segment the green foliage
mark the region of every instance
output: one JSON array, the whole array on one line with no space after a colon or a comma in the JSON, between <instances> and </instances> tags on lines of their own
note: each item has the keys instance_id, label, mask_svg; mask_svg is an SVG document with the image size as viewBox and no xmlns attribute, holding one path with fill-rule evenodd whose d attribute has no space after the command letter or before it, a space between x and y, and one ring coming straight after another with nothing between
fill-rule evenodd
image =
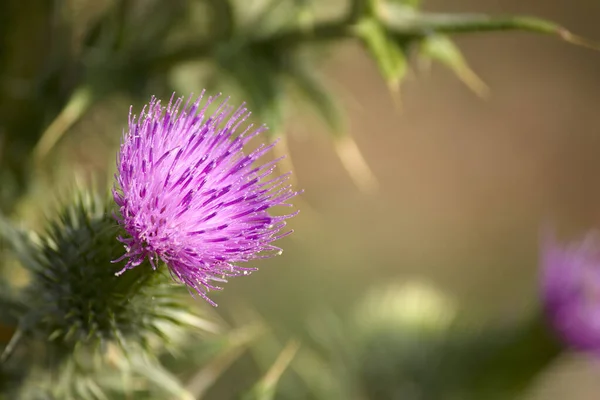
<instances>
[{"instance_id":1,"label":"green foliage","mask_svg":"<svg viewBox=\"0 0 600 400\"><path fill-rule=\"evenodd\" d=\"M285 346L273 364L266 373L255 385L252 390L243 397L248 400L270 400L274 399L277 388L277 384L282 375L293 360L300 347L299 342L291 340Z\"/></svg>"},{"instance_id":2,"label":"green foliage","mask_svg":"<svg viewBox=\"0 0 600 400\"><path fill-rule=\"evenodd\" d=\"M407 61L404 48L397 43L377 20L370 18L361 21L357 26L357 34L364 42L371 55L376 61L385 80L392 91L398 90L398 86L405 75L407 71Z\"/></svg>"},{"instance_id":3,"label":"green foliage","mask_svg":"<svg viewBox=\"0 0 600 400\"><path fill-rule=\"evenodd\" d=\"M422 56L438 61L449 68L472 90L481 96L485 96L488 92L488 88L470 68L456 45L446 35L432 35L422 40L420 49Z\"/></svg>"}]
</instances>

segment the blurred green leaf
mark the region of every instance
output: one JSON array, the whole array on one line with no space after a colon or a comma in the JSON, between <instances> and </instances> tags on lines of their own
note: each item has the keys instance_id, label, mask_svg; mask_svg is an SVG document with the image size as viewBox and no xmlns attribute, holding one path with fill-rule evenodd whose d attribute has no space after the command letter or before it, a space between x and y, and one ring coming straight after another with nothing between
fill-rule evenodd
<instances>
[{"instance_id":1,"label":"blurred green leaf","mask_svg":"<svg viewBox=\"0 0 600 400\"><path fill-rule=\"evenodd\" d=\"M8 244L13 252L21 263L28 268L34 269L36 268L40 268L40 262L35 258L36 246L34 239L35 235L28 231L15 227L7 218L0 214L0 235Z\"/></svg>"},{"instance_id":2,"label":"blurred green leaf","mask_svg":"<svg viewBox=\"0 0 600 400\"><path fill-rule=\"evenodd\" d=\"M355 393L354 380L355 376L350 374L353 368L348 365L333 361L314 350L305 346L299 352L294 362L291 367L304 383L309 390L308 391L314 398L322 400L337 399L351 399L351 393Z\"/></svg>"},{"instance_id":3,"label":"blurred green leaf","mask_svg":"<svg viewBox=\"0 0 600 400\"><path fill-rule=\"evenodd\" d=\"M393 34L408 37L418 38L437 33L468 33L509 30L518 31L526 31L543 34L551 34L568 41L571 34L563 27L551 21L539 18L526 16L495 16L487 14L471 13L437 13L421 12L401 4L386 2L381 8L379 16L382 23Z\"/></svg>"},{"instance_id":4,"label":"blurred green leaf","mask_svg":"<svg viewBox=\"0 0 600 400\"><path fill-rule=\"evenodd\" d=\"M161 0L145 1L141 4L138 0L136 6L136 13L133 13L128 23L129 43L127 55L133 61L137 61L137 58L144 59L158 51L157 44L165 42L175 33L182 29L191 30L198 27L191 27L185 22L189 22L191 12L190 8L194 3L187 0L174 0L166 2ZM148 64L143 66L147 68Z\"/></svg>"},{"instance_id":5,"label":"blurred green leaf","mask_svg":"<svg viewBox=\"0 0 600 400\"><path fill-rule=\"evenodd\" d=\"M95 100L94 92L92 88L88 86L82 86L75 90L64 107L42 134L33 151L34 157L38 162L44 159L46 156L62 137L89 109Z\"/></svg>"},{"instance_id":6,"label":"blurred green leaf","mask_svg":"<svg viewBox=\"0 0 600 400\"><path fill-rule=\"evenodd\" d=\"M310 31L314 23L315 19L315 14L313 1L309 0L293 0L295 8L295 12L293 14L301 28L306 31Z\"/></svg>"},{"instance_id":7,"label":"blurred green leaf","mask_svg":"<svg viewBox=\"0 0 600 400\"><path fill-rule=\"evenodd\" d=\"M445 35L432 35L423 39L420 44L421 50L421 54L424 56L440 62L449 68L472 90L480 96L484 97L489 94L489 89L485 84L472 70L467 63L461 52L451 39Z\"/></svg>"},{"instance_id":8,"label":"blurred green leaf","mask_svg":"<svg viewBox=\"0 0 600 400\"><path fill-rule=\"evenodd\" d=\"M347 352L352 354L353 350L348 344L348 333L337 315L330 313L323 314L319 313L317 318L306 321L307 332L302 336L302 348L297 351L289 367L290 372L295 373L289 375L284 385L279 385L278 393L283 398L303 399L307 398L324 400L337 399L351 399L350 394L353 390L352 381L353 377L345 372L352 370ZM273 325L261 339L253 343L249 350L261 371L273 370L272 360L282 354L281 350L289 333L280 332L276 333ZM235 309L234 318L239 325L248 320L268 324L255 309L246 305L238 304ZM287 346L293 346L294 341L288 341ZM255 395L255 392L249 392L248 396Z\"/></svg>"},{"instance_id":9,"label":"blurred green leaf","mask_svg":"<svg viewBox=\"0 0 600 400\"><path fill-rule=\"evenodd\" d=\"M212 359L205 363L188 381L186 385L186 390L194 396L193 398L198 400L202 398L206 392L216 381L243 353L250 345L264 334L265 328L259 325L250 325L238 329L228 334L225 338L225 344Z\"/></svg>"},{"instance_id":10,"label":"blurred green leaf","mask_svg":"<svg viewBox=\"0 0 600 400\"><path fill-rule=\"evenodd\" d=\"M271 400L275 397L277 384L279 380L294 358L300 347L300 342L291 339L282 350L273 364L266 373L249 392L242 398L246 400Z\"/></svg>"},{"instance_id":11,"label":"blurred green leaf","mask_svg":"<svg viewBox=\"0 0 600 400\"><path fill-rule=\"evenodd\" d=\"M342 164L357 187L363 191L368 193L376 191L379 185L375 175L368 164L355 140L347 134L342 135L334 138L334 148Z\"/></svg>"},{"instance_id":12,"label":"blurred green leaf","mask_svg":"<svg viewBox=\"0 0 600 400\"><path fill-rule=\"evenodd\" d=\"M146 378L148 382L152 382L152 384L163 390L165 395L173 396L178 400L194 400L197 398L191 394L177 378L164 368L155 360L150 358L145 354L140 353L138 354L127 354L125 358L118 359L121 363L120 368L136 371L140 375Z\"/></svg>"},{"instance_id":13,"label":"blurred green leaf","mask_svg":"<svg viewBox=\"0 0 600 400\"><path fill-rule=\"evenodd\" d=\"M163 368L154 358L138 348L124 353L114 346L107 346L106 350L80 348L60 360L53 360L52 368L29 361L27 378L23 385L14 392L10 392L10 398L17 398L21 400L60 399L86 400L155 399L164 399L173 396L178 400L192 400L177 378Z\"/></svg>"},{"instance_id":14,"label":"blurred green leaf","mask_svg":"<svg viewBox=\"0 0 600 400\"><path fill-rule=\"evenodd\" d=\"M216 59L220 74L224 74L236 83L248 103L248 107L257 118L269 127L269 135L273 135L279 132L283 127L283 106L284 90L281 83L281 69L279 55L275 49L267 48L258 48L240 49L233 45L226 45L219 52Z\"/></svg>"},{"instance_id":15,"label":"blurred green leaf","mask_svg":"<svg viewBox=\"0 0 600 400\"><path fill-rule=\"evenodd\" d=\"M393 92L397 92L400 84L408 69L407 59L403 48L399 46L397 42L391 38L385 28L375 19L369 18L363 20L355 27L355 31L358 37L361 38L366 47L377 64L389 88Z\"/></svg>"}]
</instances>

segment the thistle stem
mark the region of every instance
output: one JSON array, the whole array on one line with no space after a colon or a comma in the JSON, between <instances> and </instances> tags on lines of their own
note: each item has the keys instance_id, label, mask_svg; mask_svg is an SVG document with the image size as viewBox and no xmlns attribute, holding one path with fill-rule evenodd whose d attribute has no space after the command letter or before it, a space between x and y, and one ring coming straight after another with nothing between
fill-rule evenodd
<instances>
[{"instance_id":1,"label":"thistle stem","mask_svg":"<svg viewBox=\"0 0 600 400\"><path fill-rule=\"evenodd\" d=\"M514 16L500 17L494 17L483 14L458 14L454 15L430 13L407 13L406 15L382 16L379 21L391 37L401 40L424 37L432 33L453 34L512 30L556 35L563 39L568 41L565 29L554 23L539 18ZM291 48L310 43L326 43L331 41L342 40L356 37L354 30L357 21L350 17L345 17L332 21L327 21L316 24L309 29L298 27L279 31L267 36L257 36L248 38L246 44L250 46L256 46L273 45L285 48ZM146 60L154 71L164 70L181 62L204 59L212 55L221 43L205 40L192 43L187 43L157 56Z\"/></svg>"}]
</instances>

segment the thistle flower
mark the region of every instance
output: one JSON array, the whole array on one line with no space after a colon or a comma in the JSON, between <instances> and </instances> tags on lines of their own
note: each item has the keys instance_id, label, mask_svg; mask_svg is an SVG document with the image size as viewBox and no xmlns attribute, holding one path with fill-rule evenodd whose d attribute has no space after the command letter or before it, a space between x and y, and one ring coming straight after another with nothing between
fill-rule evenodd
<instances>
[{"instance_id":1,"label":"thistle flower","mask_svg":"<svg viewBox=\"0 0 600 400\"><path fill-rule=\"evenodd\" d=\"M585 237L568 245L559 244L554 237L547 237L543 243L542 266L542 289L546 313L552 325L562 339L575 349L596 353L600 352L600 237L595 233L588 233Z\"/></svg>"},{"instance_id":2,"label":"thistle flower","mask_svg":"<svg viewBox=\"0 0 600 400\"><path fill-rule=\"evenodd\" d=\"M155 270L160 259L164 262L175 279L185 284L214 305L205 293L211 290L221 290L213 282L225 282L227 277L245 275L256 269L237 265L251 260L270 257L282 252L271 243L292 232L281 232L286 224L285 220L295 215L271 216L268 211L275 206L292 206L286 202L296 194L286 182L290 173L275 177L271 176L279 159L255 166L254 162L264 156L275 144L263 145L246 155L242 149L253 138L267 129L263 126L255 129L250 125L240 134L235 133L251 114L243 105L231 114L233 109L224 100L212 115L208 116L207 109L218 96L211 97L202 105L204 91L192 105L180 98L164 107L155 97L143 109L138 119L130 113L129 131L125 133L117 159L117 182L113 191L114 199L120 209L117 219L129 236L117 238L124 244L126 252L119 260L127 259L126 265L118 274L137 266L147 259Z\"/></svg>"}]
</instances>

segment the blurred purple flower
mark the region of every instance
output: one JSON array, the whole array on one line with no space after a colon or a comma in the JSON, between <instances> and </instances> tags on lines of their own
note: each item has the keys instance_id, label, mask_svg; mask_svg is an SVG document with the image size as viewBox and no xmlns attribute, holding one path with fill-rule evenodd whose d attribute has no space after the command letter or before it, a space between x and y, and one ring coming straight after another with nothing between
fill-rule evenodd
<instances>
[{"instance_id":1,"label":"blurred purple flower","mask_svg":"<svg viewBox=\"0 0 600 400\"><path fill-rule=\"evenodd\" d=\"M147 258L154 269L159 259L165 263L174 277L187 285L212 304L206 293L210 290L220 290L213 282L225 282L227 277L245 275L256 269L237 265L250 260L270 257L281 253L281 249L271 243L292 232L280 232L286 224L285 220L295 215L271 216L268 211L275 206L291 206L287 201L297 194L286 183L289 173L276 177L271 177L278 159L255 167L254 162L266 154L274 145L263 145L246 155L242 149L251 139L267 129L263 126L253 130L250 124L240 135L235 132L251 113L242 106L230 116L233 108L223 101L211 116L206 115L208 107L217 97L209 97L201 107L204 91L194 104L171 99L167 108L162 107L159 100L152 98L138 119L130 114L128 131L124 135L117 159L118 171L113 196L120 210L117 220L130 237L118 237L125 246L126 252L119 260L128 259L125 267L118 274L137 266Z\"/></svg>"},{"instance_id":2,"label":"blurred purple flower","mask_svg":"<svg viewBox=\"0 0 600 400\"><path fill-rule=\"evenodd\" d=\"M559 243L554 236L547 235L543 244L542 260L543 266L542 286L546 313L554 328L565 342L576 349L600 354L600 236L595 232L591 232L581 239L567 245Z\"/></svg>"}]
</instances>

